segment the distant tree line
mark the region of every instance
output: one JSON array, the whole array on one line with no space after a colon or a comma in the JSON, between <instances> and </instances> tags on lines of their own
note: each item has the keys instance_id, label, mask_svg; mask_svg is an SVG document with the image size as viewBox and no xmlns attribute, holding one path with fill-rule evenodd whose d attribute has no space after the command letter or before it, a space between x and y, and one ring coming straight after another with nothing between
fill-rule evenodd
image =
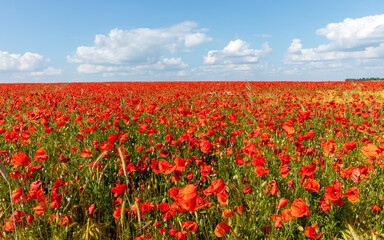
<instances>
[{"instance_id":1,"label":"distant tree line","mask_svg":"<svg viewBox=\"0 0 384 240\"><path fill-rule=\"evenodd\" d=\"M349 78L345 79L345 81L384 81L384 78L376 78L370 77L372 78L357 78L359 79Z\"/></svg>"}]
</instances>

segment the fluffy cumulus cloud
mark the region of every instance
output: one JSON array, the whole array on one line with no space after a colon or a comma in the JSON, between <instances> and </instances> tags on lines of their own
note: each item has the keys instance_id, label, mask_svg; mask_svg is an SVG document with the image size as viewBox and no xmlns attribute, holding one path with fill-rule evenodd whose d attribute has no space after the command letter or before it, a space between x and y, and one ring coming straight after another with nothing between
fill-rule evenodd
<instances>
[{"instance_id":1,"label":"fluffy cumulus cloud","mask_svg":"<svg viewBox=\"0 0 384 240\"><path fill-rule=\"evenodd\" d=\"M67 57L68 62L79 64L77 72L84 73L118 72L122 73L127 72L153 71L176 70L182 69L187 66L180 58L173 56L179 52L185 51L194 46L213 40L205 34L206 29L198 29L196 22L184 22L167 28L149 29L151 28L139 28L130 30L112 29L108 35L96 35L93 46L79 46L73 55ZM164 57L169 54L173 57Z\"/></svg>"},{"instance_id":2,"label":"fluffy cumulus cloud","mask_svg":"<svg viewBox=\"0 0 384 240\"><path fill-rule=\"evenodd\" d=\"M241 76L239 75L249 76L261 70L266 70L268 66L265 61L272 51L267 42L264 43L260 49L252 49L248 43L240 39L228 42L230 43L221 50L212 50L208 51L207 55L203 56L205 65L200 68L204 72L214 72L219 73L225 76L233 75L235 71L237 73L234 75Z\"/></svg>"},{"instance_id":3,"label":"fluffy cumulus cloud","mask_svg":"<svg viewBox=\"0 0 384 240\"><path fill-rule=\"evenodd\" d=\"M12 54L8 52L4 51L0 51L0 71L31 71L39 69L42 69L46 61L41 55L35 53L27 52L22 55L20 54Z\"/></svg>"},{"instance_id":4,"label":"fluffy cumulus cloud","mask_svg":"<svg viewBox=\"0 0 384 240\"><path fill-rule=\"evenodd\" d=\"M341 68L350 67L356 64L360 65L362 59L380 60L384 58L384 15L376 15L353 19L348 18L341 22L337 23L330 23L325 27L317 30L316 33L327 38L330 42L314 48L304 48L300 39L296 39L292 40L291 44L287 50L285 61L286 64L292 64L301 65L307 68Z\"/></svg>"},{"instance_id":5,"label":"fluffy cumulus cloud","mask_svg":"<svg viewBox=\"0 0 384 240\"><path fill-rule=\"evenodd\" d=\"M33 76L56 75L62 74L62 70L51 67L47 67L47 63L49 62L49 59L43 57L43 56L36 53L27 52L23 54L18 54L10 53L6 51L0 51L0 72L3 72L17 74L20 76L24 74L24 73Z\"/></svg>"},{"instance_id":6,"label":"fluffy cumulus cloud","mask_svg":"<svg viewBox=\"0 0 384 240\"><path fill-rule=\"evenodd\" d=\"M267 42L264 43L261 49L253 49L249 48L249 44L244 41L240 39L236 39L238 40L230 41L228 45L221 50L212 50L208 52L207 56L204 56L204 63L209 64L224 63L228 64L239 63L239 64L246 63L255 63L259 62L260 58L266 57L270 54L272 50L269 46Z\"/></svg>"},{"instance_id":7,"label":"fluffy cumulus cloud","mask_svg":"<svg viewBox=\"0 0 384 240\"><path fill-rule=\"evenodd\" d=\"M29 75L32 76L51 76L60 75L64 72L62 71L64 70L51 67L49 67L41 71L30 72Z\"/></svg>"}]
</instances>

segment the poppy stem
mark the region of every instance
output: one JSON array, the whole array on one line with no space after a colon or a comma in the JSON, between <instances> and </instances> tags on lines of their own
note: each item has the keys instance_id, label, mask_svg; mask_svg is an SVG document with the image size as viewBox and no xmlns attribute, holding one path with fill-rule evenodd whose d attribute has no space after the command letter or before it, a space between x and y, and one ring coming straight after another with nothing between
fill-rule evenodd
<instances>
[{"instance_id":1,"label":"poppy stem","mask_svg":"<svg viewBox=\"0 0 384 240\"><path fill-rule=\"evenodd\" d=\"M13 219L16 224L16 216L14 214L14 206L12 196L12 191L10 183L8 181L9 191L11 204L12 214ZM18 239L17 232L17 227L14 223L15 229L15 238L16 240Z\"/></svg>"}]
</instances>

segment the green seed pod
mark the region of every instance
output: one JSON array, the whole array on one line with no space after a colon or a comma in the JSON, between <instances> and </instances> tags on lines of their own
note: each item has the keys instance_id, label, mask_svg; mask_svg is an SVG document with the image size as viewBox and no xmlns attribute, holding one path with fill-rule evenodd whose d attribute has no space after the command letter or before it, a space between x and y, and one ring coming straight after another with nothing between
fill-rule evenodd
<instances>
[{"instance_id":1,"label":"green seed pod","mask_svg":"<svg viewBox=\"0 0 384 240\"><path fill-rule=\"evenodd\" d=\"M301 232L305 231L303 230L305 229L301 226L297 226L299 227L297 229Z\"/></svg>"},{"instance_id":2,"label":"green seed pod","mask_svg":"<svg viewBox=\"0 0 384 240\"><path fill-rule=\"evenodd\" d=\"M264 181L261 185L261 187L265 187L267 185L267 181Z\"/></svg>"}]
</instances>

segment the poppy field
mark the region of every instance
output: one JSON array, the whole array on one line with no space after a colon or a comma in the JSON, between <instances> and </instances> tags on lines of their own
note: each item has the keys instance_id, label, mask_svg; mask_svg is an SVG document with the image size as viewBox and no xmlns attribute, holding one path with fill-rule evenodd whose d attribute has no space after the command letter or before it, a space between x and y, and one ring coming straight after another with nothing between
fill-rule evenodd
<instances>
[{"instance_id":1,"label":"poppy field","mask_svg":"<svg viewBox=\"0 0 384 240\"><path fill-rule=\"evenodd\" d=\"M124 83L1 84L0 90L0 239L201 239L384 239L384 119L384 83L379 82L137 82Z\"/></svg>"}]
</instances>

